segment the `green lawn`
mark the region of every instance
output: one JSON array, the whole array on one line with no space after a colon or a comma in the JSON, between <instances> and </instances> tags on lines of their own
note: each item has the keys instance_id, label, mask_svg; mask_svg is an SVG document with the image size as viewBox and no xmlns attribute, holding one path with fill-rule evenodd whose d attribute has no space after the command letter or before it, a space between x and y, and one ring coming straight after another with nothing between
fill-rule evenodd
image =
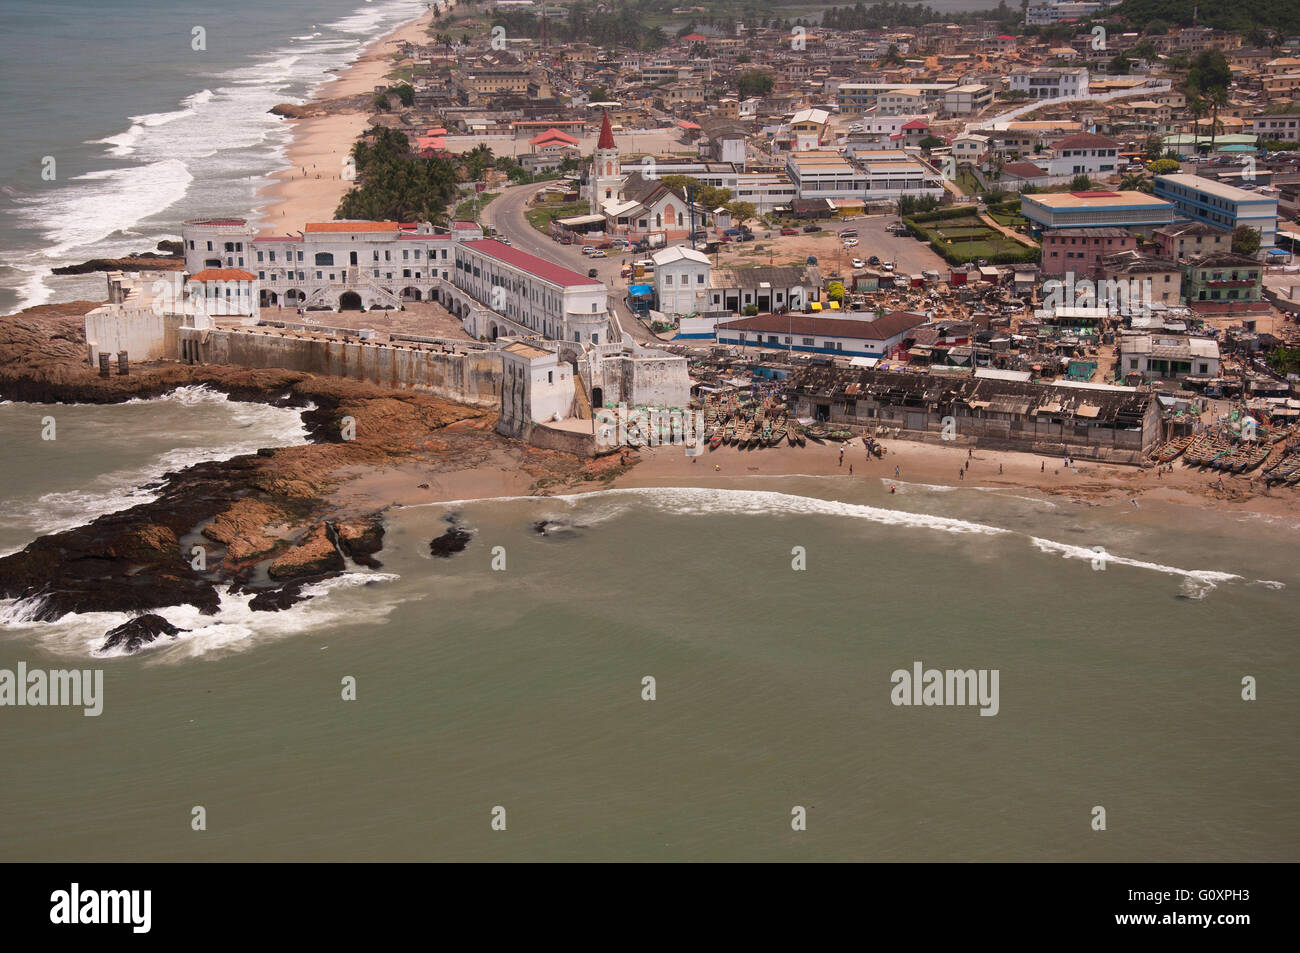
<instances>
[{"instance_id":1,"label":"green lawn","mask_svg":"<svg viewBox=\"0 0 1300 953\"><path fill-rule=\"evenodd\" d=\"M532 227L545 234L549 234L549 224L555 219L572 217L587 214L590 210L588 204L584 202L568 203L545 204L540 206L528 208L525 212L525 216Z\"/></svg>"},{"instance_id":2,"label":"green lawn","mask_svg":"<svg viewBox=\"0 0 1300 953\"><path fill-rule=\"evenodd\" d=\"M496 197L498 193L482 193L458 203L453 216L455 221L476 221L483 207Z\"/></svg>"}]
</instances>

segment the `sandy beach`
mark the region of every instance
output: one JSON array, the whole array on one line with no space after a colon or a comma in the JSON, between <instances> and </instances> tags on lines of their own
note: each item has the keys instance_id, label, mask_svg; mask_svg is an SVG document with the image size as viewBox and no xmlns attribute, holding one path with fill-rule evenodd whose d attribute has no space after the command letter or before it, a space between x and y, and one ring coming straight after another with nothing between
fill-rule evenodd
<instances>
[{"instance_id":1,"label":"sandy beach","mask_svg":"<svg viewBox=\"0 0 1300 953\"><path fill-rule=\"evenodd\" d=\"M307 222L332 220L339 201L352 184L344 177L344 165L356 139L366 128L373 111L369 105L375 87L387 84L386 76L394 67L393 54L405 42L421 42L427 37L426 30L435 13L428 11L367 45L361 55L334 78L318 88L307 106L320 105L324 113L290 121L293 136L287 151L288 167L269 176L274 181L260 195L267 202L257 221L271 232L297 232Z\"/></svg>"}]
</instances>

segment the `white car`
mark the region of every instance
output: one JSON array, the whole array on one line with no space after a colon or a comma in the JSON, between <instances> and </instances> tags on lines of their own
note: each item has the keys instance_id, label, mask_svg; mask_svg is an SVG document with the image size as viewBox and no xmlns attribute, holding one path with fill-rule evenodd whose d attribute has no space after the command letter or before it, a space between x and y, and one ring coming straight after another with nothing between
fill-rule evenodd
<instances>
[{"instance_id":1,"label":"white car","mask_svg":"<svg viewBox=\"0 0 1300 953\"><path fill-rule=\"evenodd\" d=\"M589 257L594 258L606 258L607 254L604 250L596 249L591 252Z\"/></svg>"},{"instance_id":2,"label":"white car","mask_svg":"<svg viewBox=\"0 0 1300 953\"><path fill-rule=\"evenodd\" d=\"M882 266L884 270L892 272L895 266L893 262L884 262Z\"/></svg>"},{"instance_id":3,"label":"white car","mask_svg":"<svg viewBox=\"0 0 1300 953\"><path fill-rule=\"evenodd\" d=\"M581 252L584 256L588 256L594 253L595 249L593 246L584 246L581 248Z\"/></svg>"},{"instance_id":4,"label":"white car","mask_svg":"<svg viewBox=\"0 0 1300 953\"><path fill-rule=\"evenodd\" d=\"M862 259L854 257L851 263L854 268L862 268L866 267L866 263Z\"/></svg>"},{"instance_id":5,"label":"white car","mask_svg":"<svg viewBox=\"0 0 1300 953\"><path fill-rule=\"evenodd\" d=\"M858 239L851 238L845 239L843 244L845 249L849 248L856 247L859 243Z\"/></svg>"}]
</instances>

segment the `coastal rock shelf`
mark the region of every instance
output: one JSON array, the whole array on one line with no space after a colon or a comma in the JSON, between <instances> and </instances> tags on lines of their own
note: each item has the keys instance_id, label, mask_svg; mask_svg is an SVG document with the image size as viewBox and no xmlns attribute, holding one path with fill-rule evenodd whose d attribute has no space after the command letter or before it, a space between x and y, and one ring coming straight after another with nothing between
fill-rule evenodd
<instances>
[{"instance_id":1,"label":"coastal rock shelf","mask_svg":"<svg viewBox=\"0 0 1300 953\"><path fill-rule=\"evenodd\" d=\"M26 599L32 621L54 621L70 613L119 612L137 616L105 634L104 647L134 652L163 636L184 637L155 611L188 604L207 616L217 614L225 592L254 592L251 609L278 611L310 597L303 588L357 566L377 568L384 539L383 513L389 502L362 494L359 500L343 502L339 489L362 477L395 466L419 466L423 472L470 470L491 453L512 455L511 467L533 475L539 488L584 478L582 462L565 454L531 449L492 432L494 414L424 394L293 371L168 363L134 365L130 375L101 378L87 362L82 317L96 302L76 302L35 308L0 319L0 399L53 404L64 402L107 404L160 396L180 386L203 385L236 399L299 408L310 443L264 450L226 460L204 462L165 475L153 488L156 498L72 529L38 538L21 551L0 559L0 598ZM454 524L446 537L449 552L462 550L470 534ZM196 569L190 555L195 544L203 547L205 559ZM352 419L348 439L343 440L343 418Z\"/></svg>"}]
</instances>

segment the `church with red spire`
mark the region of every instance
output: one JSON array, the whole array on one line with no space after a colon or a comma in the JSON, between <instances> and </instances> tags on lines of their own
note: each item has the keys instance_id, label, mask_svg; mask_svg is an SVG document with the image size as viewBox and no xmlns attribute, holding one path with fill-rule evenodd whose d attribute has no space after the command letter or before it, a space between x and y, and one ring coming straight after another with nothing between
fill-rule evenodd
<instances>
[{"instance_id":1,"label":"church with red spire","mask_svg":"<svg viewBox=\"0 0 1300 953\"><path fill-rule=\"evenodd\" d=\"M600 213L603 202L620 199L624 181L618 147L615 141L608 111L604 111L601 128L588 179L590 210L592 214Z\"/></svg>"}]
</instances>

